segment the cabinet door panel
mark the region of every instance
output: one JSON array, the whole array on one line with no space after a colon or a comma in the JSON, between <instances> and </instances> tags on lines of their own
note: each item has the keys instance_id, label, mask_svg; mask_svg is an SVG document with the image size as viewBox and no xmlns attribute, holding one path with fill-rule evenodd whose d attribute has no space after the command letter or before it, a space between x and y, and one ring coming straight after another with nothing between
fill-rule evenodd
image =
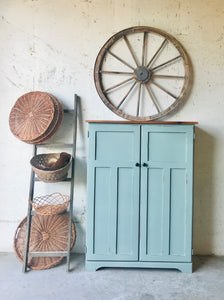
<instances>
[{"instance_id":1,"label":"cabinet door panel","mask_svg":"<svg viewBox=\"0 0 224 300\"><path fill-rule=\"evenodd\" d=\"M107 130L109 131L97 131L96 134L96 144L95 159L99 161L114 161L112 162L119 161L126 162L132 160L134 155L134 137L133 132L124 132L112 131Z\"/></svg>"},{"instance_id":2,"label":"cabinet door panel","mask_svg":"<svg viewBox=\"0 0 224 300\"><path fill-rule=\"evenodd\" d=\"M116 248L116 253L120 255L125 255L127 254L131 256L133 255L133 244L135 244L135 250L138 243L137 240L133 240L133 231L137 230L133 226L133 220L138 229L138 224L135 223L136 217L136 209L138 212L138 198L134 197L135 192L133 188L135 185L135 180L136 180L133 168L118 168L117 189L117 202L116 217L117 221Z\"/></svg>"},{"instance_id":3,"label":"cabinet door panel","mask_svg":"<svg viewBox=\"0 0 224 300\"><path fill-rule=\"evenodd\" d=\"M152 255L159 256L163 255L164 241L163 243L164 237L163 238L164 231L164 222L163 218L164 204L164 192L163 194L164 186L163 188L164 182L163 180L164 176L164 169L147 169L147 180L149 188L148 189L148 199L146 211L146 226L145 237L141 237L146 239L146 255ZM155 196L156 194L156 201L152 201Z\"/></svg>"},{"instance_id":4,"label":"cabinet door panel","mask_svg":"<svg viewBox=\"0 0 224 300\"><path fill-rule=\"evenodd\" d=\"M112 225L110 221L111 219L111 209L110 211L111 203L110 184L111 172L111 168L95 168L95 188L94 219L98 221L94 223L94 234L93 253L104 254L109 254L110 248L110 232L114 229L110 227Z\"/></svg>"},{"instance_id":5,"label":"cabinet door panel","mask_svg":"<svg viewBox=\"0 0 224 300\"><path fill-rule=\"evenodd\" d=\"M186 133L184 132L149 132L148 135L148 161L169 162L185 162L186 160L187 153L186 152Z\"/></svg>"},{"instance_id":6,"label":"cabinet door panel","mask_svg":"<svg viewBox=\"0 0 224 300\"><path fill-rule=\"evenodd\" d=\"M87 260L138 260L139 220L139 167L135 167L135 163L140 161L140 151L139 147L140 141L140 127L133 125L99 125L94 124L90 126L89 139L89 151L90 153L88 167L88 194L87 217Z\"/></svg>"},{"instance_id":7,"label":"cabinet door panel","mask_svg":"<svg viewBox=\"0 0 224 300\"><path fill-rule=\"evenodd\" d=\"M183 256L186 254L185 251L186 225L186 217L187 219L186 210L186 169L171 169L170 184L170 251L169 255L178 255Z\"/></svg>"},{"instance_id":8,"label":"cabinet door panel","mask_svg":"<svg viewBox=\"0 0 224 300\"><path fill-rule=\"evenodd\" d=\"M192 244L191 238L192 224L192 195L193 159L193 127L185 126L156 126L146 125L142 127L142 142L141 159L143 163L147 164L147 167L142 167L141 174L141 196L140 241L140 260L145 261L190 261Z\"/></svg>"}]
</instances>

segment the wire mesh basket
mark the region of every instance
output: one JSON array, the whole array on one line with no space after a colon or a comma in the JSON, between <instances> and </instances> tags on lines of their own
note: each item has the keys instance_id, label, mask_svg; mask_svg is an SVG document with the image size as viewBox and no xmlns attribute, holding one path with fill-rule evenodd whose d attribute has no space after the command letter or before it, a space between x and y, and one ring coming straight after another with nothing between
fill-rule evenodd
<instances>
[{"instance_id":1,"label":"wire mesh basket","mask_svg":"<svg viewBox=\"0 0 224 300\"><path fill-rule=\"evenodd\" d=\"M42 215L52 215L59 214L65 211L67 208L69 204L70 198L68 195L63 195L57 192L54 193L49 195L35 197L31 203L33 208L37 214Z\"/></svg>"}]
</instances>

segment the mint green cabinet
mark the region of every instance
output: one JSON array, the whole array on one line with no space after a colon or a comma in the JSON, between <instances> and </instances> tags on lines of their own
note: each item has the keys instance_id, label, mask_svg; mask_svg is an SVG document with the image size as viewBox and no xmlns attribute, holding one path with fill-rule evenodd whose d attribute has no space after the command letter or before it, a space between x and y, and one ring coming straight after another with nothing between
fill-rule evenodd
<instances>
[{"instance_id":1,"label":"mint green cabinet","mask_svg":"<svg viewBox=\"0 0 224 300\"><path fill-rule=\"evenodd\" d=\"M88 187L87 212L86 270L95 270L101 267L129 267L176 268L186 272L192 272L192 218L193 192L193 147L194 125L118 123L89 123L89 133L88 176L87 175Z\"/></svg>"}]
</instances>

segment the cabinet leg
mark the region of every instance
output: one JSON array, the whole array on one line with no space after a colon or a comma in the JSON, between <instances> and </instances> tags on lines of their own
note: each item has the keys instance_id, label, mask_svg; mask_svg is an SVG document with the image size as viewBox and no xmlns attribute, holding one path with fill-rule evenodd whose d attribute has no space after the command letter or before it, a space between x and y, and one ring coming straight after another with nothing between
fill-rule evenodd
<instances>
[{"instance_id":1,"label":"cabinet leg","mask_svg":"<svg viewBox=\"0 0 224 300\"><path fill-rule=\"evenodd\" d=\"M88 271L97 271L97 268L98 270L101 266L96 262L90 261L86 261L85 266L85 270Z\"/></svg>"},{"instance_id":2,"label":"cabinet leg","mask_svg":"<svg viewBox=\"0 0 224 300\"><path fill-rule=\"evenodd\" d=\"M192 273L192 263L183 263L182 265L178 267L179 270L184 273Z\"/></svg>"}]
</instances>

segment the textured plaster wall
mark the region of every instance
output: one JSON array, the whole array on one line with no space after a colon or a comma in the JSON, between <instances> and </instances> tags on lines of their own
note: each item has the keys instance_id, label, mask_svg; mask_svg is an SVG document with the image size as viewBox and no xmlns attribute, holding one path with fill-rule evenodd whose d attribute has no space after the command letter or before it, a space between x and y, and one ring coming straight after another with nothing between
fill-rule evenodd
<instances>
[{"instance_id":1,"label":"textured plaster wall","mask_svg":"<svg viewBox=\"0 0 224 300\"><path fill-rule=\"evenodd\" d=\"M28 91L39 90L53 93L67 107L71 108L73 104L73 93L81 95L81 112L79 118L74 213L77 232L77 242L73 251L84 252L85 242L86 173L87 133L85 119L119 119L103 105L95 89L93 78L93 68L95 59L101 47L110 36L121 30L132 26L141 25L156 27L168 32L179 40L184 46L191 58L194 70L194 82L192 91L185 106L167 120L183 120L200 122L196 132L195 159L194 252L196 253L224 255L224 187L223 183L224 173L224 43L224 0L176 0L89 0L84 1L72 0L0 0L0 7L0 136L0 241L0 251L13 251L13 232L26 214L30 172L29 160L32 156L32 147L16 139L10 132L8 124L8 115L17 98ZM56 137L61 140L68 140L71 130L71 120L66 120ZM39 184L36 192L45 194L51 191L51 187ZM65 191L69 187L65 184L52 188Z\"/></svg>"}]
</instances>

